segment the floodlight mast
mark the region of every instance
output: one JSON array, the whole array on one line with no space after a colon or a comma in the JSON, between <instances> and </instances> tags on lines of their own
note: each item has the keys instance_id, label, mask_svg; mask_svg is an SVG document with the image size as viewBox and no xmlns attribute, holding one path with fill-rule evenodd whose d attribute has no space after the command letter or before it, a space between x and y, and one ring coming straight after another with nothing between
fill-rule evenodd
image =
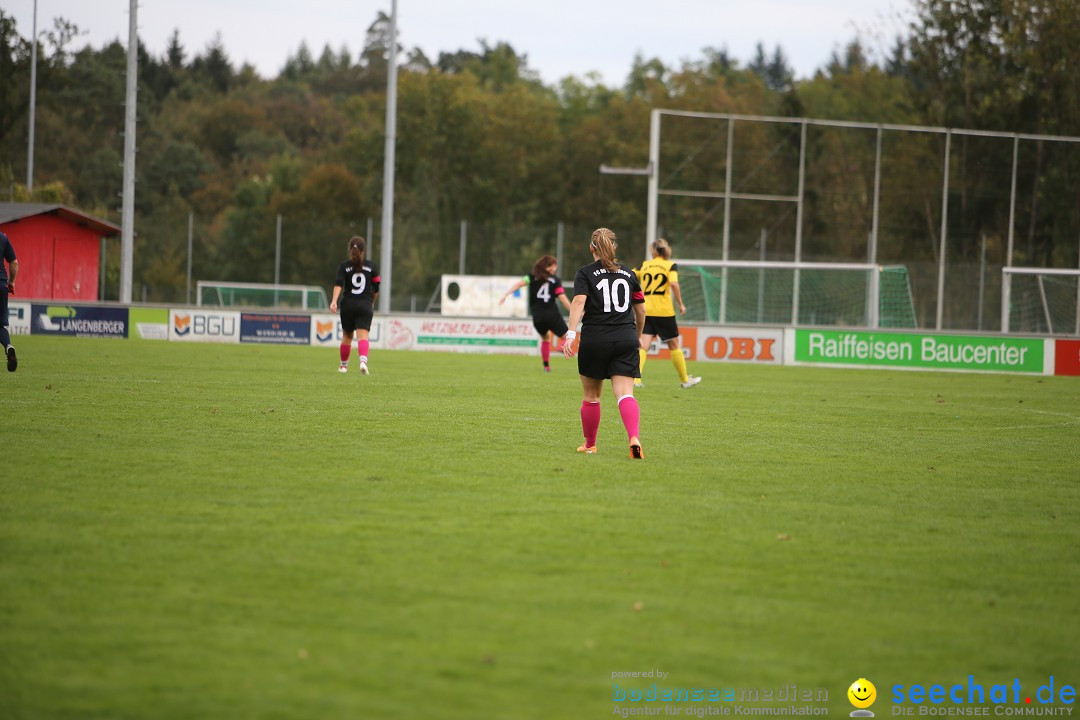
<instances>
[{"instance_id":1,"label":"floodlight mast","mask_svg":"<svg viewBox=\"0 0 1080 720\"><path fill-rule=\"evenodd\" d=\"M131 303L132 298L134 216L134 199L136 138L137 82L137 0L130 0L129 19L129 39L127 53L127 67L125 108L122 210L120 284L120 303Z\"/></svg>"},{"instance_id":2,"label":"floodlight mast","mask_svg":"<svg viewBox=\"0 0 1080 720\"><path fill-rule=\"evenodd\" d=\"M391 306L391 286L393 251L393 222L396 132L397 76L396 60L397 52L396 26L397 22L397 0L391 0L390 45L388 53L386 126L382 228L382 256L379 260L383 266L380 288L380 312L389 314Z\"/></svg>"},{"instance_id":3,"label":"floodlight mast","mask_svg":"<svg viewBox=\"0 0 1080 720\"><path fill-rule=\"evenodd\" d=\"M27 191L30 196L29 200L32 200L34 172L35 119L36 111L36 76L37 54L37 0L35 0L33 8L32 37L31 66L31 74L29 112L28 147L27 178Z\"/></svg>"},{"instance_id":4,"label":"floodlight mast","mask_svg":"<svg viewBox=\"0 0 1080 720\"><path fill-rule=\"evenodd\" d=\"M647 211L646 243L643 257L649 257L649 250L657 238L659 175L659 152L661 112L657 109L652 109L650 115L649 175L648 180Z\"/></svg>"}]
</instances>

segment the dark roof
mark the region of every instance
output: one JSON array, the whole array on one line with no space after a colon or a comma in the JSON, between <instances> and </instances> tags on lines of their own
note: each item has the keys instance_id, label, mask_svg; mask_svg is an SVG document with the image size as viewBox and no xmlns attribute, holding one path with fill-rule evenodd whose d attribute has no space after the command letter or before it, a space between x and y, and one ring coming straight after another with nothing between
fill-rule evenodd
<instances>
[{"instance_id":1,"label":"dark roof","mask_svg":"<svg viewBox=\"0 0 1080 720\"><path fill-rule=\"evenodd\" d=\"M0 203L0 224L18 221L25 218L47 214L53 214L79 225L87 227L99 233L103 236L115 236L121 234L121 227L69 207L59 204L35 203Z\"/></svg>"}]
</instances>

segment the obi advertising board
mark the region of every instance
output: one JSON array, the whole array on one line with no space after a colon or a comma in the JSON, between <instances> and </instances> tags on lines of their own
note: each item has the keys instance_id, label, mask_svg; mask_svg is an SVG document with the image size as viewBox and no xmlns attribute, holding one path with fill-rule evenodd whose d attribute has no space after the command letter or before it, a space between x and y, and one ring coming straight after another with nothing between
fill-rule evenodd
<instances>
[{"instance_id":1,"label":"obi advertising board","mask_svg":"<svg viewBox=\"0 0 1080 720\"><path fill-rule=\"evenodd\" d=\"M690 360L780 365L783 358L784 332L782 328L753 328L722 326L699 326L695 328L689 327L680 327L684 347L693 347L694 351L688 355Z\"/></svg>"},{"instance_id":2,"label":"obi advertising board","mask_svg":"<svg viewBox=\"0 0 1080 720\"><path fill-rule=\"evenodd\" d=\"M784 363L853 367L1025 373L1032 374L1053 374L1053 340L1000 336L974 336L900 332L787 329L790 340L786 342L788 353Z\"/></svg>"}]
</instances>

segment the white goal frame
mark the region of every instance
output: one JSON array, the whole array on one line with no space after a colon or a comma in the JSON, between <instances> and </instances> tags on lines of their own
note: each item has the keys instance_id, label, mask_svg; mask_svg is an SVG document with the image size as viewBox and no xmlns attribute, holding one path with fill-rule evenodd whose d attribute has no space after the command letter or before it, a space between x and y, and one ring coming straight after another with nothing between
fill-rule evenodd
<instances>
[{"instance_id":1,"label":"white goal frame","mask_svg":"<svg viewBox=\"0 0 1080 720\"><path fill-rule=\"evenodd\" d=\"M791 326L798 326L800 285L800 270L817 270L862 271L868 273L867 316L868 327L875 329L879 328L880 320L880 274L884 267L873 263L831 263L806 261L712 260L679 258L678 263L685 266L719 267L722 271L722 292L720 301L719 320L722 324L726 322L726 315L728 284L727 270L731 268L769 270L786 269L793 270L792 293Z\"/></svg>"},{"instance_id":2,"label":"white goal frame","mask_svg":"<svg viewBox=\"0 0 1080 720\"><path fill-rule=\"evenodd\" d=\"M710 198L723 202L723 227L720 251L722 260L730 259L732 202L749 200L784 204L795 208L794 261L802 262L803 219L806 194L807 130L809 126L871 130L876 132L871 229L867 249L867 263L877 263L881 198L882 152L883 133L888 132L925 133L943 136L941 203L941 214L936 253L938 268L935 330L944 330L946 270L948 263L950 172L951 143L953 136L997 138L1013 142L1006 266L1012 265L1017 189L1019 142L1028 141L1080 144L1080 136L1047 135L912 125L872 123L795 117L762 116L652 108L650 116L649 162L645 170L648 176L646 232L644 256L651 257L651 248L659 233L659 196ZM739 123L762 123L798 127L800 137L797 188L794 195L745 193L737 192L733 184L734 148L734 128ZM726 158L722 190L666 187L661 178L661 126L663 117L695 118L726 123ZM1007 315L1003 311L1003 324Z\"/></svg>"},{"instance_id":3,"label":"white goal frame","mask_svg":"<svg viewBox=\"0 0 1080 720\"><path fill-rule=\"evenodd\" d=\"M1080 336L1080 269L1054 268L1044 268L1025 266L1007 266L1002 268L1002 311L1001 332L1005 334L1009 333L1010 323L1012 279L1013 275L1036 275L1044 316L1049 334L1055 334L1044 287L1042 276L1049 275L1078 277L1077 300L1077 309L1074 328L1071 334Z\"/></svg>"},{"instance_id":4,"label":"white goal frame","mask_svg":"<svg viewBox=\"0 0 1080 720\"><path fill-rule=\"evenodd\" d=\"M203 305L202 299L204 288L216 289L220 307L230 307L225 304L221 291L230 289L243 290L254 290L273 291L274 302L271 307L279 307L278 297L279 291L294 292L300 293L301 299L301 308L305 310L312 309L324 309L328 307L325 289L319 286L265 283L248 283L224 281L205 281L199 280L197 284L196 303L199 308ZM307 301L309 292L318 294L322 300L322 307L310 308Z\"/></svg>"}]
</instances>

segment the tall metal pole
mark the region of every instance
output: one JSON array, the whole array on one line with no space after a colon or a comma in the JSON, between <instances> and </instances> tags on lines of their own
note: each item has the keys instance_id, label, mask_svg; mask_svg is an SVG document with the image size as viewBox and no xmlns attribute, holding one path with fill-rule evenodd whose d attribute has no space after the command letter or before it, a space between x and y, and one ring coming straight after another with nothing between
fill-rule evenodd
<instances>
[{"instance_id":1,"label":"tall metal pole","mask_svg":"<svg viewBox=\"0 0 1080 720\"><path fill-rule=\"evenodd\" d=\"M397 0L391 0L391 12L390 45L388 57L387 90L387 105L386 109L382 236L383 268L381 273L380 298L380 312L389 313L391 305L391 285L393 254L393 231L396 125L397 83L397 40L396 36L397 18Z\"/></svg>"},{"instance_id":2,"label":"tall metal pole","mask_svg":"<svg viewBox=\"0 0 1080 720\"><path fill-rule=\"evenodd\" d=\"M1007 236L1007 246L1004 267L1012 267L1014 244L1014 228L1019 138L1018 135L1014 135L1013 159L1012 164L1009 215L1009 224ZM1002 273L1002 282L1001 333L1009 332L1011 297L1011 285L1012 275L1008 273Z\"/></svg>"},{"instance_id":3,"label":"tall metal pole","mask_svg":"<svg viewBox=\"0 0 1080 720\"><path fill-rule=\"evenodd\" d=\"M945 269L946 265L948 200L950 158L951 150L951 131L946 129L946 138L943 176L942 201L942 213L940 239L937 297L936 330L941 330L943 326Z\"/></svg>"},{"instance_id":4,"label":"tall metal pole","mask_svg":"<svg viewBox=\"0 0 1080 720\"><path fill-rule=\"evenodd\" d=\"M658 206L659 176L659 151L661 112L657 109L652 109L650 115L649 173L648 178L647 219L645 257L648 257L649 249L657 238Z\"/></svg>"},{"instance_id":5,"label":"tall metal pole","mask_svg":"<svg viewBox=\"0 0 1080 720\"><path fill-rule=\"evenodd\" d=\"M733 176L733 150L734 118L728 117L724 196L724 221L722 241L722 260L729 261L730 233L731 199ZM729 269L725 266L721 271L722 279L720 305L718 319L721 324L726 323L726 308L729 289Z\"/></svg>"},{"instance_id":6,"label":"tall metal pole","mask_svg":"<svg viewBox=\"0 0 1080 720\"><path fill-rule=\"evenodd\" d=\"M35 119L36 111L36 74L37 52L37 33L36 29L37 15L37 0L35 0L33 10L32 33L31 73L29 115L27 182L27 191L32 197L34 174Z\"/></svg>"},{"instance_id":7,"label":"tall metal pole","mask_svg":"<svg viewBox=\"0 0 1080 720\"><path fill-rule=\"evenodd\" d=\"M807 123L804 119L801 125L800 152L798 186L797 223L795 237L795 263L801 262L803 217L804 213L806 145L807 137ZM799 325L800 270L797 266L793 272L792 325Z\"/></svg>"},{"instance_id":8,"label":"tall metal pole","mask_svg":"<svg viewBox=\"0 0 1080 720\"><path fill-rule=\"evenodd\" d=\"M134 201L136 137L137 51L137 0L129 0L129 39L127 53L127 65L124 138L124 166L123 170L120 297L120 303L132 303L132 293L134 220Z\"/></svg>"},{"instance_id":9,"label":"tall metal pole","mask_svg":"<svg viewBox=\"0 0 1080 720\"><path fill-rule=\"evenodd\" d=\"M872 219L872 227L868 250L868 262L877 265L879 222L881 163L883 128L879 125L877 129L874 180L874 193ZM880 324L880 285L881 269L876 267L871 270L870 283L870 294L868 312L869 327L876 330Z\"/></svg>"}]
</instances>

